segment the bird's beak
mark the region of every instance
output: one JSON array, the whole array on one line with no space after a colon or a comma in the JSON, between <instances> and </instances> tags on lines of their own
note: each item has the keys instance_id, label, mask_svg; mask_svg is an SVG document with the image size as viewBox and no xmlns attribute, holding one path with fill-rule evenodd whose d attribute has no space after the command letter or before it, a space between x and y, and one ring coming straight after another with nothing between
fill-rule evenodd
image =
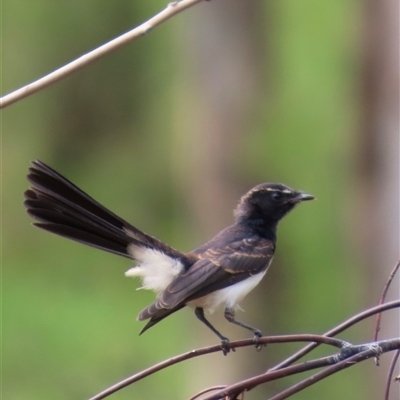
<instances>
[{"instance_id":1,"label":"bird's beak","mask_svg":"<svg viewBox=\"0 0 400 400\"><path fill-rule=\"evenodd\" d=\"M312 200L316 198L313 195L301 192L298 192L296 196L290 199L289 202L294 203L298 203L303 201Z\"/></svg>"}]
</instances>

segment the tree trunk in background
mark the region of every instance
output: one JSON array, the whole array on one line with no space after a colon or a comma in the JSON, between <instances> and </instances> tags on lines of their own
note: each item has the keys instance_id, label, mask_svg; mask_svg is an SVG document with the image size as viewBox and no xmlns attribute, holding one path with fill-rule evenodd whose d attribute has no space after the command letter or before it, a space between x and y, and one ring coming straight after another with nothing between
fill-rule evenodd
<instances>
[{"instance_id":1,"label":"tree trunk in background","mask_svg":"<svg viewBox=\"0 0 400 400\"><path fill-rule=\"evenodd\" d=\"M176 155L181 158L181 163L191 168L190 175L185 175L182 185L192 205L200 238L208 237L232 220L232 210L243 189L239 187L235 169L240 151L240 143L246 133L252 112L251 105L257 95L258 58L260 50L257 46L256 24L258 4L244 2L240 0L224 0L215 2L210 8L207 2L196 14L188 15L187 21L188 25L184 51L188 60L182 89L192 97L190 101L180 105L187 118L178 139L180 148Z\"/></svg>"},{"instance_id":2,"label":"tree trunk in background","mask_svg":"<svg viewBox=\"0 0 400 400\"><path fill-rule=\"evenodd\" d=\"M399 8L398 0L386 0L382 1L368 0L365 3L365 15L363 31L363 71L361 92L360 147L359 171L360 189L358 204L362 205L359 211L358 233L361 252L365 258L365 264L369 270L371 302L377 301L388 276L399 257L399 91ZM399 310L383 316L380 338L399 336ZM387 300L399 299L399 274L389 290ZM391 399L396 399L400 397L399 385L392 384ZM385 379L387 362L379 370Z\"/></svg>"},{"instance_id":3,"label":"tree trunk in background","mask_svg":"<svg viewBox=\"0 0 400 400\"><path fill-rule=\"evenodd\" d=\"M182 191L189 205L189 215L193 218L192 225L196 229L190 232L193 239L197 237L196 244L209 238L233 221L233 210L241 194L249 188L241 186L236 171L241 152L241 142L246 135L251 118L253 102L258 93L257 78L260 74L259 67L260 52L264 50L265 45L256 47L261 38L257 34L257 18L264 13L260 11L261 3L238 0L219 0L212 3L212 8L205 2L197 12L186 16L185 39L183 51L189 62L180 81L185 103L179 105L179 118L185 115L184 126L179 126L177 131L175 155L178 159L176 171ZM241 363L236 354L234 363L226 363L227 359L219 354L215 357L213 368L209 368L210 360L205 358L196 360L192 376L197 376L200 387L207 387L219 382L232 382L238 375ZM217 338L200 325L196 325L198 335L208 339L203 340L204 345ZM230 327L223 322L223 318L219 311L217 319L218 328L229 337L232 337ZM199 375L200 370L204 371L203 376ZM217 370L219 377L215 376Z\"/></svg>"}]
</instances>

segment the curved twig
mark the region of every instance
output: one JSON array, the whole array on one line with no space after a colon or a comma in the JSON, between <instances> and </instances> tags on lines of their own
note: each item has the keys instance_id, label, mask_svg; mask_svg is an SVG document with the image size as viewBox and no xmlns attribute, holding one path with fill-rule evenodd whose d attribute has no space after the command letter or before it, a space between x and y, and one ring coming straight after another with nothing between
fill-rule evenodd
<instances>
[{"instance_id":1,"label":"curved twig","mask_svg":"<svg viewBox=\"0 0 400 400\"><path fill-rule=\"evenodd\" d=\"M101 400L131 384L157 372L168 367L186 360L203 355L221 351L221 345L215 345L195 350L190 351L161 362L127 378L113 385L89 399L90 400ZM271 343L304 342L317 342L321 344L328 344L340 349L348 343L338 339L325 337L320 335L307 335L266 336L258 339L258 343L264 344ZM227 346L230 349L249 346L254 346L254 339L248 339L228 343Z\"/></svg>"},{"instance_id":2,"label":"curved twig","mask_svg":"<svg viewBox=\"0 0 400 400\"><path fill-rule=\"evenodd\" d=\"M396 364L400 354L400 349L396 351L392 359L388 372L387 379L385 387L384 400L389 400L390 385L391 385L392 378L395 367Z\"/></svg>"},{"instance_id":3,"label":"curved twig","mask_svg":"<svg viewBox=\"0 0 400 400\"><path fill-rule=\"evenodd\" d=\"M182 0L169 3L165 9L137 27L126 33L97 48L56 70L47 75L0 98L0 109L5 107L49 86L102 57L138 38L148 33L154 28L186 9L205 0Z\"/></svg>"},{"instance_id":4,"label":"curved twig","mask_svg":"<svg viewBox=\"0 0 400 400\"><path fill-rule=\"evenodd\" d=\"M372 350L367 350L328 368L320 372L309 377L274 396L267 400L283 400L300 391L341 370L345 369L359 362L364 360L376 356L376 351Z\"/></svg>"},{"instance_id":5,"label":"curved twig","mask_svg":"<svg viewBox=\"0 0 400 400\"><path fill-rule=\"evenodd\" d=\"M223 389L228 386L226 385L218 385L220 386L216 386L210 387L199 392L193 396L188 399L189 400L193 400L197 399L204 394L208 393L209 392Z\"/></svg>"},{"instance_id":6,"label":"curved twig","mask_svg":"<svg viewBox=\"0 0 400 400\"><path fill-rule=\"evenodd\" d=\"M386 303L382 305L371 308L352 317L347 320L324 334L323 336L331 337L343 331L356 323L373 315L387 310L400 307L400 299L395 301ZM297 352L272 368L268 371L274 371L287 366L293 363L307 354L319 345L318 343L313 343L308 345L301 349Z\"/></svg>"},{"instance_id":7,"label":"curved twig","mask_svg":"<svg viewBox=\"0 0 400 400\"><path fill-rule=\"evenodd\" d=\"M292 375L306 371L327 366L332 364L332 355L327 357L324 357L317 360L308 361L303 363L273 371L264 373L247 379L225 387L225 388L203 399L204 400L212 400L221 399L228 396L236 395L259 385L271 381Z\"/></svg>"},{"instance_id":8,"label":"curved twig","mask_svg":"<svg viewBox=\"0 0 400 400\"><path fill-rule=\"evenodd\" d=\"M329 336L340 332L357 322L374 314L400 306L400 301L394 301L368 310L355 316L323 335L311 335L306 334L277 336L266 336L258 339L258 344L297 342L313 342L313 344L307 346L297 353L295 355L305 351L307 353L320 344L327 344L341 349L348 346L347 342ZM190 351L161 362L130 377L110 387L98 394L88 400L101 400L131 384L168 367L186 360L203 355L221 351L221 344ZM314 361L308 362L291 367L283 368L285 362L289 364L297 360L300 356L293 361L294 355L282 363L263 374L253 378L252 385L246 387L255 386L255 382L259 384L257 379L261 379L263 383L267 381L265 377L267 376L269 380L306 370L332 364L332 356ZM248 339L228 343L226 346L230 349L249 346L254 346L254 339ZM239 384L247 384L247 382Z\"/></svg>"},{"instance_id":9,"label":"curved twig","mask_svg":"<svg viewBox=\"0 0 400 400\"><path fill-rule=\"evenodd\" d=\"M202 399L205 400L219 400L225 397L241 393L263 383L298 373L327 366L328 368L304 380L281 392L268 400L283 400L290 396L336 372L349 367L359 362L378 355L387 352L400 348L400 339L396 338L389 340L385 340L371 344L355 346L350 346L357 354L353 352L349 352L350 357L342 356L342 353L310 361L269 372L256 376L228 386L220 391Z\"/></svg>"},{"instance_id":10,"label":"curved twig","mask_svg":"<svg viewBox=\"0 0 400 400\"><path fill-rule=\"evenodd\" d=\"M380 305L384 303L386 296L387 292L394 277L400 267L400 260L399 260L392 270L382 291L382 292L378 305ZM382 313L381 312L377 314L375 328L373 340L376 341L378 338L378 334L380 330L381 320Z\"/></svg>"}]
</instances>

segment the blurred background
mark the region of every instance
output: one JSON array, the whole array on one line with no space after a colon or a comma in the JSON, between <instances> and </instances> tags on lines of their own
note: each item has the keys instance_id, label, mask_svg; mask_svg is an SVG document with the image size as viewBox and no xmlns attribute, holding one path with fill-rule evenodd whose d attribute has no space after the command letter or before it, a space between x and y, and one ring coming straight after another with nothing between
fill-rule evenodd
<instances>
[{"instance_id":1,"label":"blurred background","mask_svg":"<svg viewBox=\"0 0 400 400\"><path fill-rule=\"evenodd\" d=\"M139 337L143 324L136 321L137 313L153 300L153 293L134 291L140 284L123 276L130 262L32 228L22 205L29 160L40 159L59 171L99 201L141 229L184 251L192 249L232 222L232 211L242 194L259 182L278 181L314 194L319 200L301 205L280 224L276 257L266 279L243 301L240 318L269 335L297 333L323 333L353 315L376 304L384 284L399 255L398 2L394 0L278 0L215 0L197 5L129 45L39 93L10 106L2 111L3 309L3 400L85 399L128 376L166 358L196 348L217 343L216 337L197 320L190 308L180 311ZM6 94L42 76L132 28L164 8L165 1L73 1L61 2L2 1L2 94ZM223 358L222 353L194 359L163 371L113 395L111 399L186 399L204 388L243 379L262 372L298 349L301 345L271 345L259 353L249 347ZM385 355L378 369L371 360L323 381L293 397L297 399L381 399L390 355ZM374 319L369 319L339 336L356 344L372 340ZM256 388L245 399L265 399L301 379L297 376ZM399 336L399 313L395 310L384 314L381 338ZM210 320L233 340L246 337L242 329L229 326L219 311ZM395 282L387 299L398 299L399 289ZM391 399L399 398L399 390L393 385ZM329 354L330 349L320 349L315 355Z\"/></svg>"}]
</instances>

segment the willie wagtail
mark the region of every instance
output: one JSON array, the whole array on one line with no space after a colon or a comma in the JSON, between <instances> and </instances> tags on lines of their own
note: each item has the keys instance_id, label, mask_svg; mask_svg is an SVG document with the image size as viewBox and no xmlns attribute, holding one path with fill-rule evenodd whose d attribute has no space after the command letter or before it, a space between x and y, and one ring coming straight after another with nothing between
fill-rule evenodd
<instances>
[{"instance_id":1,"label":"willie wagtail","mask_svg":"<svg viewBox=\"0 0 400 400\"><path fill-rule=\"evenodd\" d=\"M149 320L140 333L145 331L166 317L186 306L194 307L197 318L210 328L221 339L224 355L228 351L225 345L228 341L205 317L204 311L212 313L220 304L225 306L225 318L230 322L252 331L255 339L261 336L261 331L235 319L235 307L263 278L272 260L275 249L277 223L297 204L303 201L315 199L312 195L297 191L279 183L264 183L254 187L242 197L234 213L236 222L223 230L208 242L187 253L180 252L155 238L144 233L110 211L96 201L54 170L42 162L37 160L29 170L28 179L33 187L26 191L24 204L29 215L38 221L34 225L53 233L137 261L138 265L128 270L126 276L141 278L144 289L153 290L157 295L156 300L137 315L139 320Z\"/></svg>"}]
</instances>

